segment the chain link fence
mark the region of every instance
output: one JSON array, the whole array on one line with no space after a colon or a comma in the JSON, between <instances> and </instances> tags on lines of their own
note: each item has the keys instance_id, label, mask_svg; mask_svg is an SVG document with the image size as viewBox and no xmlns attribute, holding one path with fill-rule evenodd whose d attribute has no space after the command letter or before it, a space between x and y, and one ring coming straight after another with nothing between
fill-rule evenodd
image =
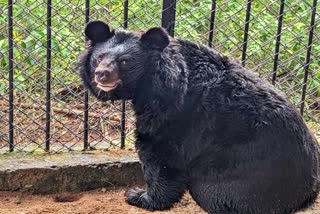
<instances>
[{"instance_id":1,"label":"chain link fence","mask_svg":"<svg viewBox=\"0 0 320 214\"><path fill-rule=\"evenodd\" d=\"M0 153L11 151L19 151L34 152L51 151L55 152L88 149L108 149L112 147L132 147L134 143L134 124L135 120L130 101L109 102L103 103L96 100L84 90L75 66L78 56L84 48L85 39L83 32L86 23L90 20L103 20L117 28L126 28L130 30L144 30L150 27L163 26L172 35L214 47L226 55L237 58L242 61L243 65L265 78L284 91L305 118L309 127L320 137L320 36L319 31L320 23L317 5L317 0L274 0L270 1L258 0L236 1L194 0L164 1L148 0L85 0L46 0L7 0L0 0Z\"/></svg>"}]
</instances>

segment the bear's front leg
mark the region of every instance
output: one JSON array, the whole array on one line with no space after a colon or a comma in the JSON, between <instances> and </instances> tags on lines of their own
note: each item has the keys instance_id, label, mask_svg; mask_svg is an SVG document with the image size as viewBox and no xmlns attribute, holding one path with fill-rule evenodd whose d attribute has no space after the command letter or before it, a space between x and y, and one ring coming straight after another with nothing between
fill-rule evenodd
<instances>
[{"instance_id":1,"label":"bear's front leg","mask_svg":"<svg viewBox=\"0 0 320 214\"><path fill-rule=\"evenodd\" d=\"M171 208L175 202L178 202L181 198L186 190L187 186L186 178L181 170L173 169L161 164L157 163L157 165L153 160L153 163L144 163L144 175L147 186L146 190L138 188L134 188L130 189L126 192L127 202L132 205L150 210L163 210Z\"/></svg>"}]
</instances>

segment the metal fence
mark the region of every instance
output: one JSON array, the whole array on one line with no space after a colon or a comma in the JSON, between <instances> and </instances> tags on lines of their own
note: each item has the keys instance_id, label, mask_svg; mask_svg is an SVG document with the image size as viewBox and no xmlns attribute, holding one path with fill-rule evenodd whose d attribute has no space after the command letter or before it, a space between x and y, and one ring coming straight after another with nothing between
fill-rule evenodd
<instances>
[{"instance_id":1,"label":"metal fence","mask_svg":"<svg viewBox=\"0 0 320 214\"><path fill-rule=\"evenodd\" d=\"M308 122L309 127L319 135L320 101L320 35L317 30L320 26L319 14L317 12L317 0L274 0L270 1L260 0L235 1L231 0L218 1L214 0L162 0L127 0L123 1L113 0L71 0L67 1L61 0L0 0L0 149L0 153L11 151L25 151L29 152L74 150L132 146L134 142L134 113L131 109L131 103L127 101L101 103L91 97L81 84L75 65L79 53L83 50L85 38L82 31L89 20L101 19L116 27L141 30L156 26L164 26L170 35L184 38L213 47L227 55L241 59L243 65L256 72L286 93Z\"/></svg>"}]
</instances>

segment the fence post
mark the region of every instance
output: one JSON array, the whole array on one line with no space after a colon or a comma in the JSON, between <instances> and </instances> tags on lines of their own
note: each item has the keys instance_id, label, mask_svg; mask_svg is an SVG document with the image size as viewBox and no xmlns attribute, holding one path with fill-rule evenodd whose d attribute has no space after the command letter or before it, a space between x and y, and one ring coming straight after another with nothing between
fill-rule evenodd
<instances>
[{"instance_id":1,"label":"fence post","mask_svg":"<svg viewBox=\"0 0 320 214\"><path fill-rule=\"evenodd\" d=\"M126 104L125 100L122 100L122 106L121 113L122 111L121 118L121 147L122 149L125 148L126 130L124 129L126 129L125 125L126 121ZM123 25L124 29L127 29L128 25L128 0L125 0L124 3L124 18Z\"/></svg>"},{"instance_id":2,"label":"fence post","mask_svg":"<svg viewBox=\"0 0 320 214\"><path fill-rule=\"evenodd\" d=\"M12 0L8 0L8 35L9 41L8 39L9 45L9 95L9 150L11 153L14 149L14 123L13 125L14 119L14 91L14 87L13 83L14 77L14 61L13 56L14 58L13 51L13 5Z\"/></svg>"},{"instance_id":3,"label":"fence post","mask_svg":"<svg viewBox=\"0 0 320 214\"><path fill-rule=\"evenodd\" d=\"M51 112L51 10L52 4L51 0L47 0L47 24L46 28L47 32L47 38L46 57L46 64L47 62L46 69L46 131L45 150L48 152L50 149L50 139L51 135L50 132Z\"/></svg>"},{"instance_id":4,"label":"fence post","mask_svg":"<svg viewBox=\"0 0 320 214\"><path fill-rule=\"evenodd\" d=\"M315 24L316 10L317 4L317 0L314 0L313 2L311 19L310 22L310 26L308 44L307 48L306 59L304 67L304 76L303 83L302 94L300 110L300 114L303 115L304 108L305 104L305 99L307 86L308 74L310 61L311 55L312 44L314 28Z\"/></svg>"},{"instance_id":5,"label":"fence post","mask_svg":"<svg viewBox=\"0 0 320 214\"><path fill-rule=\"evenodd\" d=\"M209 47L212 47L212 44L214 32L215 17L216 7L216 0L212 0L211 10L210 21L209 35L208 44Z\"/></svg>"},{"instance_id":6,"label":"fence post","mask_svg":"<svg viewBox=\"0 0 320 214\"><path fill-rule=\"evenodd\" d=\"M166 28L167 32L168 30L169 35L174 36L175 20L176 1L177 0L163 0L162 17L162 27Z\"/></svg>"},{"instance_id":7,"label":"fence post","mask_svg":"<svg viewBox=\"0 0 320 214\"><path fill-rule=\"evenodd\" d=\"M89 90L85 89L84 94L84 119L83 123L84 127L84 136L83 134L84 140L84 150L87 150L89 146L88 137L88 124L89 110L88 91ZM90 0L86 0L85 5L85 21L86 25L89 21L90 19ZM87 38L86 39L87 41Z\"/></svg>"},{"instance_id":8,"label":"fence post","mask_svg":"<svg viewBox=\"0 0 320 214\"><path fill-rule=\"evenodd\" d=\"M272 84L275 85L275 83L277 76L277 70L279 54L280 45L281 37L283 14L284 16L284 10L285 0L281 0L280 9L279 8L278 25L276 38L276 42L274 56L274 61L272 75Z\"/></svg>"},{"instance_id":9,"label":"fence post","mask_svg":"<svg viewBox=\"0 0 320 214\"><path fill-rule=\"evenodd\" d=\"M245 26L244 35L242 51L242 66L245 66L246 56L247 47L248 39L249 25L251 13L251 4L253 0L248 0L247 3L246 13Z\"/></svg>"}]
</instances>

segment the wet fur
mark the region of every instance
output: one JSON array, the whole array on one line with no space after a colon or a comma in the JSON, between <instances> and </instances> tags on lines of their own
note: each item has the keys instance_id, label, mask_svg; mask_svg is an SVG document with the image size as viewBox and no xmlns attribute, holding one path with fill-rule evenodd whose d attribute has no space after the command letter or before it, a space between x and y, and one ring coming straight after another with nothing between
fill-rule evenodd
<instances>
[{"instance_id":1,"label":"wet fur","mask_svg":"<svg viewBox=\"0 0 320 214\"><path fill-rule=\"evenodd\" d=\"M126 36L134 39L138 48L143 49L144 65L136 71L132 71L135 87L125 89L121 88L111 93L99 92L92 82L90 59L95 45L88 46L80 61L81 76L85 84L99 100L132 99L137 118L136 125L136 147L143 166L147 190L131 189L126 194L128 203L150 210L163 210L172 207L175 202L179 201L185 191L189 191L196 202L209 213L280 214L291 213L307 206L315 200L319 191L319 146L295 108L282 93L244 68L237 62L219 54L216 50L184 40L170 38L170 44L162 51L151 49L140 43L139 36L125 31Z\"/></svg>"}]
</instances>

